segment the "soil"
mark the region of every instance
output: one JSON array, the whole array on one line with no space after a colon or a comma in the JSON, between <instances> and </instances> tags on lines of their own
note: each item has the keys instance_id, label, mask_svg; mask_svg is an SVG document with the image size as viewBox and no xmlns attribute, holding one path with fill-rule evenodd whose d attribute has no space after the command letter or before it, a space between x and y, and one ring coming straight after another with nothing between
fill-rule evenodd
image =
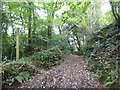
<instances>
[{"instance_id":1,"label":"soil","mask_svg":"<svg viewBox=\"0 0 120 90\"><path fill-rule=\"evenodd\" d=\"M92 73L88 71L84 68L86 68L86 60L83 59L83 56L80 56L71 54L67 56L66 57L63 62L59 65L53 67L47 71L43 70L40 70L40 72L28 81L22 84L21 88L76 88L74 89L81 88L102 88L102 86L100 85L98 80L97 79L93 79L95 78Z\"/></svg>"}]
</instances>

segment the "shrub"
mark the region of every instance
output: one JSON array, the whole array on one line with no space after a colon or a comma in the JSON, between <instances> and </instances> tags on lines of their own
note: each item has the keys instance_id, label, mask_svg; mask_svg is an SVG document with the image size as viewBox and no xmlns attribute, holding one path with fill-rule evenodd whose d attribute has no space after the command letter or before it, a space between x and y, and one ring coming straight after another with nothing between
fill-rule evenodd
<instances>
[{"instance_id":1,"label":"shrub","mask_svg":"<svg viewBox=\"0 0 120 90\"><path fill-rule=\"evenodd\" d=\"M60 60L62 59L63 55L61 51L60 52L59 48L58 48L54 47L56 48L51 48L46 51L43 51L35 53L32 55L31 59L35 61L36 66L46 68L44 69L50 68L50 67L55 65L60 64Z\"/></svg>"},{"instance_id":2,"label":"shrub","mask_svg":"<svg viewBox=\"0 0 120 90\"><path fill-rule=\"evenodd\" d=\"M26 62L24 59L19 59L21 60L15 60L17 61L13 60L14 61L10 60L6 62L5 60L2 64L3 68L3 69L1 73L2 73L2 81L3 85L2 83L3 86L1 87L6 88L11 87L16 83L20 84L21 83L29 79L30 77L30 76L34 75L34 74L36 70L35 69L31 64L31 63Z\"/></svg>"}]
</instances>

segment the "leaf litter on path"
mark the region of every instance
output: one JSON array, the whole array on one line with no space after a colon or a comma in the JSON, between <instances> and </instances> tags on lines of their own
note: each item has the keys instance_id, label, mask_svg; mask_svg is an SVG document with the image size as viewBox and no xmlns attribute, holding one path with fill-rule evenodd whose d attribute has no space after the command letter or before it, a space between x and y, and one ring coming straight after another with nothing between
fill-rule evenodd
<instances>
[{"instance_id":1,"label":"leaf litter on path","mask_svg":"<svg viewBox=\"0 0 120 90\"><path fill-rule=\"evenodd\" d=\"M75 89L80 88L99 88L103 87L99 84L98 80L96 81L95 81L93 76L92 73L84 69L86 68L85 61L87 60L84 60L82 56L80 56L71 54L65 58L64 63L63 61L60 65L52 67L50 70L46 71L43 70L42 72L33 77L35 78L31 79L28 81L22 84L22 87L27 88L77 88Z\"/></svg>"}]
</instances>

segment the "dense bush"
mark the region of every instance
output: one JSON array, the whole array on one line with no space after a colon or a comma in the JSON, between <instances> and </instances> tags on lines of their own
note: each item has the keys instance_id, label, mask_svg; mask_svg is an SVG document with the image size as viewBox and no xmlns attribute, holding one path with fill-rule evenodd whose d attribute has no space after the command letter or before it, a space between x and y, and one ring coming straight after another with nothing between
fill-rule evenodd
<instances>
[{"instance_id":1,"label":"dense bush","mask_svg":"<svg viewBox=\"0 0 120 90\"><path fill-rule=\"evenodd\" d=\"M31 57L31 58L35 63L36 66L42 67L46 69L50 67L55 65L60 64L60 60L62 59L63 55L60 49L56 47L55 48L47 49L49 50L34 53Z\"/></svg>"}]
</instances>

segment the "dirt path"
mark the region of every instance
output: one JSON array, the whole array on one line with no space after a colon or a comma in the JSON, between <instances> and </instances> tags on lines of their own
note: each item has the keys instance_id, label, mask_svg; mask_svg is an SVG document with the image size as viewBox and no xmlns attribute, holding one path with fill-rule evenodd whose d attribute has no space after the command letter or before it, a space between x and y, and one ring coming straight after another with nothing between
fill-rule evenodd
<instances>
[{"instance_id":1,"label":"dirt path","mask_svg":"<svg viewBox=\"0 0 120 90\"><path fill-rule=\"evenodd\" d=\"M64 62L59 65L52 68L48 71L41 70L41 73L37 74L34 78L24 83L22 87L29 88L97 88L101 86L99 85L98 81L94 81L93 78L92 74L89 72L85 70L85 60L83 60L82 56L72 55L72 54L68 56L67 56L64 61Z\"/></svg>"}]
</instances>

